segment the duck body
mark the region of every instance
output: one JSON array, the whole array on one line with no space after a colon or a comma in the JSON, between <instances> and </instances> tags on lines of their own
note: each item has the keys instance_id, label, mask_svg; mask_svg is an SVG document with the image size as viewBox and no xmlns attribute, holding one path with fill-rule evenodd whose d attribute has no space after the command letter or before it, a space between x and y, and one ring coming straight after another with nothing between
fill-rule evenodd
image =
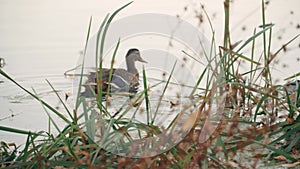
<instances>
[{"instance_id":1,"label":"duck body","mask_svg":"<svg viewBox=\"0 0 300 169\"><path fill-rule=\"evenodd\" d=\"M105 96L108 92L111 93L119 93L123 92L130 93L136 93L138 89L139 85L139 75L138 71L135 66L136 61L148 63L142 59L140 55L140 52L136 49L130 49L127 53L126 57L127 71L126 69L118 68L120 69L113 68L112 70L108 69L102 69L102 71L92 72L88 75L88 79L84 85L85 89L85 90L82 94L83 96L90 97L94 96L94 93L98 95L98 85L101 85L102 91L102 95ZM102 74L100 77L100 72L102 72ZM111 76L110 74L111 71ZM108 78L111 77L110 79ZM101 81L99 80L102 79Z\"/></svg>"},{"instance_id":2,"label":"duck body","mask_svg":"<svg viewBox=\"0 0 300 169\"><path fill-rule=\"evenodd\" d=\"M124 69L112 69L112 72L111 79L109 79L110 75L110 69L102 69L102 81L97 83L97 78L101 79L99 72L97 72L99 77L98 78L96 72L90 72L89 76L88 77L88 83L85 83L90 86L94 86L91 88L95 91L96 95L98 93L97 84L101 84L102 88L103 93L105 93L108 91L108 87L110 87L109 92L113 93L122 92L134 92L136 91L138 86L139 86L138 78L138 74L133 74ZM89 82L94 82L92 83Z\"/></svg>"},{"instance_id":3,"label":"duck body","mask_svg":"<svg viewBox=\"0 0 300 169\"><path fill-rule=\"evenodd\" d=\"M294 80L296 81L292 81L285 84L284 87L287 93L289 98L290 98L291 103L295 104L297 106L295 107L300 107L300 97L298 91L300 88L300 80Z\"/></svg>"}]
</instances>

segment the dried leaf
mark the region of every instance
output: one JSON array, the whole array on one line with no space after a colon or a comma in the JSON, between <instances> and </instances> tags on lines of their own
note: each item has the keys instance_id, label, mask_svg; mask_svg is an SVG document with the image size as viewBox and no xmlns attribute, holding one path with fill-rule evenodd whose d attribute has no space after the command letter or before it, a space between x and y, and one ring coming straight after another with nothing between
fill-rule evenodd
<instances>
[{"instance_id":1,"label":"dried leaf","mask_svg":"<svg viewBox=\"0 0 300 169\"><path fill-rule=\"evenodd\" d=\"M281 155L279 156L274 157L274 159L285 161L287 160L286 157L285 157Z\"/></svg>"},{"instance_id":2,"label":"dried leaf","mask_svg":"<svg viewBox=\"0 0 300 169\"><path fill-rule=\"evenodd\" d=\"M290 164L282 164L283 167L287 167L290 168L291 167L295 167L300 164L300 161Z\"/></svg>"}]
</instances>

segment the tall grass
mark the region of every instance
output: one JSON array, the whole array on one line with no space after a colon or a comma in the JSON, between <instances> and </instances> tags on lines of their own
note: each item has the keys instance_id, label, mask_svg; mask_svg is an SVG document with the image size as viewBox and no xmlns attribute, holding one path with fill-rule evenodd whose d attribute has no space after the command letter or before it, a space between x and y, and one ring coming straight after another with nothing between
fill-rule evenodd
<instances>
[{"instance_id":1,"label":"tall grass","mask_svg":"<svg viewBox=\"0 0 300 169\"><path fill-rule=\"evenodd\" d=\"M55 135L45 131L35 132L0 126L0 130L17 134L24 134L28 136L23 148L1 141L0 158L1 167L12 168L52 168L60 166L78 168L254 168L262 166L297 166L299 161L300 127L299 104L300 86L296 91L296 102L292 101L290 94L286 91L284 86L276 86L272 84L272 76L269 65L283 48L278 49L273 55L270 49L272 38L272 29L274 25L266 23L264 6L265 2L262 0L262 22L261 30L253 29L253 35L243 42L232 43L230 36L230 0L225 0L224 7L225 15L224 36L223 45L216 51L214 37L212 37L211 51L205 55L209 63L197 80L190 95L191 103L184 110L193 110L193 114L189 115L186 122L182 127L182 131L187 128L191 127L187 135L171 149L152 157L138 158L133 158L117 155L107 150L114 150L119 148L127 153L136 154L138 149L130 147L118 147L116 140L129 140L129 143L135 139L129 134L134 130L140 132L139 139L144 138L143 132L150 136L158 136L163 130L154 125L157 114L160 110L160 105L173 73L174 67L167 80L153 118L150 109L151 104L149 98L147 79L147 72L143 69L143 90L137 93L136 100L129 107L122 106L113 116L109 109L108 100L103 104L104 92L101 85L97 85L96 102L89 102L80 95L83 79L84 59L82 64L75 110L69 110L57 93L55 93L67 111L67 117L43 100L36 94L23 87L0 68L0 74L12 82L30 95L42 105L59 134ZM101 82L103 56L106 34L110 24L115 16L127 6L131 4L131 2L116 10L112 15L107 15L103 21L97 33L97 44L95 61L97 69L101 73L97 75L97 82ZM134 116L128 120L123 117L132 109L136 115L142 99L145 99L147 120L147 124L135 121ZM254 54L257 49L255 44L258 40L263 40L262 55L259 60L255 60ZM49 115L54 114L65 121L66 125L62 130ZM241 60L246 61L251 69L245 73L240 75L239 64ZM199 84L204 81L208 84L202 97L197 97ZM216 114L212 109L212 100L225 103L226 108L220 106ZM112 56L110 76L111 78L114 59L117 53L120 41L119 40ZM289 113L285 120L279 121L278 111ZM92 19L89 24L84 55L88 46ZM251 48L250 56L245 55L244 51L247 47ZM299 36L298 34L286 44L289 44ZM152 144L152 149L158 148L156 144ZM55 91L51 83L47 81L50 87ZM281 93L285 95L284 99L277 93ZM161 140L166 144L171 140ZM181 117L177 116L171 124ZM108 90L105 95L108 96L110 91ZM170 126L166 129L175 129ZM214 52L219 54L214 57ZM218 66L213 69L213 64Z\"/></svg>"}]
</instances>

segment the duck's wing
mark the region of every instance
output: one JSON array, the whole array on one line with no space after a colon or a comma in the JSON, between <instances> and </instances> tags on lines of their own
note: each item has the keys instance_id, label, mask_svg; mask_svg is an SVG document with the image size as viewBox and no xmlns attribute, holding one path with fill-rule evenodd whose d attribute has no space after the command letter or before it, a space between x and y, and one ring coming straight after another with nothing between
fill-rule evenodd
<instances>
[{"instance_id":1,"label":"duck's wing","mask_svg":"<svg viewBox=\"0 0 300 169\"><path fill-rule=\"evenodd\" d=\"M116 69L114 73L114 75L120 76L121 77L127 82L131 85L138 83L138 73L136 74L131 73L124 69Z\"/></svg>"},{"instance_id":2,"label":"duck's wing","mask_svg":"<svg viewBox=\"0 0 300 169\"><path fill-rule=\"evenodd\" d=\"M97 79L97 73L99 73L99 71L97 72L90 72L88 76L87 75L87 79L83 85L85 87L85 91L81 94L84 96L89 97L93 97L95 92L97 95L97 89L98 85L101 85L102 87L103 95L105 95L106 90L107 92L110 70L111 69L102 69L102 80L98 82ZM112 72L113 73L116 69L113 69Z\"/></svg>"},{"instance_id":3,"label":"duck's wing","mask_svg":"<svg viewBox=\"0 0 300 169\"><path fill-rule=\"evenodd\" d=\"M118 75L119 80L121 80L125 82L121 84L124 84L124 86L126 81L126 87L122 87L128 92L132 93L136 93L139 86L139 77L138 73L136 74L131 73L127 71L124 69L117 69L114 73L114 74L117 78Z\"/></svg>"},{"instance_id":4,"label":"duck's wing","mask_svg":"<svg viewBox=\"0 0 300 169\"><path fill-rule=\"evenodd\" d=\"M103 95L105 95L107 90L108 90L108 86L110 88L110 92L137 92L138 87L139 85L138 78L138 74L129 73L127 70L123 69L113 69L112 72L111 79L109 80L110 73L111 69L102 69L102 80L98 82L97 81L97 73L100 73L98 72L90 72L90 73L87 80L84 84L85 89L84 96L89 95L93 96L93 92L97 94L97 86L100 85L102 86Z\"/></svg>"}]
</instances>

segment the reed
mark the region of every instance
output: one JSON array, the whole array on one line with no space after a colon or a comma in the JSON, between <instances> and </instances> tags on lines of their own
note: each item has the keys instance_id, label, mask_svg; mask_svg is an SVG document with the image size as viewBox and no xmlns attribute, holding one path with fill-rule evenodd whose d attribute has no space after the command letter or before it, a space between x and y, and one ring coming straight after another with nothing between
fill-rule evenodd
<instances>
[{"instance_id":1,"label":"reed","mask_svg":"<svg viewBox=\"0 0 300 169\"><path fill-rule=\"evenodd\" d=\"M266 23L265 15L264 0L262 0L262 23L261 30L254 29L252 36L245 40L233 43L230 37L230 0L225 0L224 5L225 20L223 45L216 49L214 29L208 16L213 36L210 51L204 54L208 64L195 83L189 96L191 103L183 106L183 111L193 110L194 114L189 115L187 122L181 129L192 126L187 135L178 143L170 149L152 157L138 158L125 157L113 153L116 149L120 151L126 151L133 154L137 153L137 149L130 149L129 144L121 147L116 140L129 140L128 144L136 139L129 133L138 132L137 139L142 139L146 136L158 136L164 131L155 125L166 91L170 85L176 63L166 81L160 82L165 84L156 108L152 112L146 71L143 67L143 89L136 94L136 98L129 107L124 105L116 112L110 112L109 105L109 89L107 92L105 105L103 102L104 93L100 84L94 93L96 100L91 102L80 96L83 79L84 59L82 64L75 110L70 110L48 80L47 82L62 104L67 113L67 117L39 97L33 89L33 93L22 86L0 68L0 74L15 84L41 104L49 117L49 125L54 125L59 134L55 135L50 131L31 132L23 129L12 128L0 125L0 130L16 134L28 135L24 147L1 142L0 153L0 161L1 167L12 168L54 168L60 166L78 168L255 168L261 166L277 167L282 166L299 166L300 135L300 122L299 108L300 84L294 92L296 99L292 98L284 86L273 84L270 64L283 48L278 49L273 55L271 49L273 24ZM105 17L97 33L97 43L95 65L100 72L97 76L97 82L101 82L103 56L106 34L110 24L118 13L133 2L130 2L109 15ZM134 119L141 107L141 100L145 100L147 122L145 124ZM64 121L66 125L62 130L49 114L54 114ZM212 101L226 103L216 112L212 111ZM249 70L241 75L239 67L242 60L249 66ZM203 80L207 84L205 90L197 98L199 85ZM85 56L89 41L92 18L89 23L85 49L83 55ZM114 60L120 43L119 39L112 57L110 76L111 78ZM171 125L166 128L169 130L176 130L171 126L181 117L180 114L172 120ZM279 111L288 114L284 121L280 119ZM261 56L257 58L254 53L262 49ZM203 142L201 135L205 132L209 133ZM291 44L300 35L296 36L285 44ZM261 48L256 45L259 40L263 41ZM125 118L130 112L134 112L131 118ZM193 56L183 52L189 57L196 61ZM250 48L250 54L243 52ZM153 143L153 150L159 147ZM210 126L216 126L213 131ZM162 140L167 144L169 140Z\"/></svg>"}]
</instances>

